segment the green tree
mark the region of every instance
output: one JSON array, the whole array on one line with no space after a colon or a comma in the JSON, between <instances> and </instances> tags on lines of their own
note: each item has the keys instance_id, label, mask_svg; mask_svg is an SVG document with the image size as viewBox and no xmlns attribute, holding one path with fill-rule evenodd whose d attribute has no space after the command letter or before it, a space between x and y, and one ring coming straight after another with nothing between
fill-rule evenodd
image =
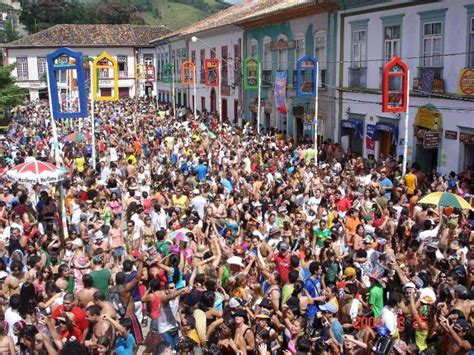
<instances>
[{"instance_id":1,"label":"green tree","mask_svg":"<svg viewBox=\"0 0 474 355\"><path fill-rule=\"evenodd\" d=\"M4 67L0 68L0 110L8 110L12 108L21 104L25 99L27 92L27 90L20 88L16 85L16 80L11 74L15 67L15 63Z\"/></svg>"},{"instance_id":2,"label":"green tree","mask_svg":"<svg viewBox=\"0 0 474 355\"><path fill-rule=\"evenodd\" d=\"M12 23L10 16L12 16L13 15L9 15L7 21L5 22L4 31L5 41L8 42L14 41L20 38L20 37L16 31Z\"/></svg>"},{"instance_id":3,"label":"green tree","mask_svg":"<svg viewBox=\"0 0 474 355\"><path fill-rule=\"evenodd\" d=\"M102 4L98 6L96 12L96 17L101 21L98 23L115 24L126 24L130 23L133 13L134 15L137 11L136 7L125 0L105 0Z\"/></svg>"}]
</instances>

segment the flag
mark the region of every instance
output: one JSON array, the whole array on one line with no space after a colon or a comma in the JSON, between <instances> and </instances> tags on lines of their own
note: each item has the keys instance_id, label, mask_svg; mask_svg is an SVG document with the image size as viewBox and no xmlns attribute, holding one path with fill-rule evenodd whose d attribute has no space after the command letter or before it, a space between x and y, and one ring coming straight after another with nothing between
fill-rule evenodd
<instances>
[{"instance_id":1,"label":"flag","mask_svg":"<svg viewBox=\"0 0 474 355\"><path fill-rule=\"evenodd\" d=\"M287 113L286 100L287 92L286 94L287 76L287 71L277 71L276 75L275 88L275 105L278 111L278 112L286 114Z\"/></svg>"}]
</instances>

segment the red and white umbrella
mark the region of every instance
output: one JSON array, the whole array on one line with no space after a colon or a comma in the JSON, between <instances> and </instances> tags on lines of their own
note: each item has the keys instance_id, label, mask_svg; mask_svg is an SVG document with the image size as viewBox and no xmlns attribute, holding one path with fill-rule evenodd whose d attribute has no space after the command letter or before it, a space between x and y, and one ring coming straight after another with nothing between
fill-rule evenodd
<instances>
[{"instance_id":1,"label":"red and white umbrella","mask_svg":"<svg viewBox=\"0 0 474 355\"><path fill-rule=\"evenodd\" d=\"M59 169L53 164L30 158L24 163L18 165L7 171L6 174L9 179L20 183L33 184L39 183L40 184L54 183L63 180L65 173L63 169Z\"/></svg>"}]
</instances>

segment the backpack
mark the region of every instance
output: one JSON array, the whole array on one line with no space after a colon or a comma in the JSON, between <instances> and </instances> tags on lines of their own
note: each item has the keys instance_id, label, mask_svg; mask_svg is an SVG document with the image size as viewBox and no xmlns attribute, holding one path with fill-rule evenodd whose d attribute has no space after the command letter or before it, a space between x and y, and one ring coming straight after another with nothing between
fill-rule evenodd
<instances>
[{"instance_id":1,"label":"backpack","mask_svg":"<svg viewBox=\"0 0 474 355\"><path fill-rule=\"evenodd\" d=\"M117 312L120 318L124 317L126 313L126 310L130 301L131 296L130 296L126 306L124 306L121 300L120 293L120 292L117 286L115 286L111 289L110 296L110 300Z\"/></svg>"}]
</instances>

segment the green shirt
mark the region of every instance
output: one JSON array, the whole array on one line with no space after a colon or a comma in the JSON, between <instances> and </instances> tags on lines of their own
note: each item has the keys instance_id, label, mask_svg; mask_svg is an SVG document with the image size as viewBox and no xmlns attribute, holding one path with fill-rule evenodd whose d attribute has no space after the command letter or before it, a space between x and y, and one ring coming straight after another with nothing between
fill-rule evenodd
<instances>
[{"instance_id":1,"label":"green shirt","mask_svg":"<svg viewBox=\"0 0 474 355\"><path fill-rule=\"evenodd\" d=\"M101 291L106 297L108 300L109 291L108 293L110 279L111 277L111 273L109 269L102 269L100 270L92 271L90 274L93 280L93 287L94 287Z\"/></svg>"},{"instance_id":2,"label":"green shirt","mask_svg":"<svg viewBox=\"0 0 474 355\"><path fill-rule=\"evenodd\" d=\"M314 231L314 233L316 236L317 237L316 242L317 246L322 247L324 246L324 242L326 238L327 239L330 234L330 230L328 229L322 230L318 228L318 229Z\"/></svg>"},{"instance_id":3,"label":"green shirt","mask_svg":"<svg viewBox=\"0 0 474 355\"><path fill-rule=\"evenodd\" d=\"M285 284L282 289L282 306L286 304L287 301L291 296L294 290L294 284Z\"/></svg>"},{"instance_id":4,"label":"green shirt","mask_svg":"<svg viewBox=\"0 0 474 355\"><path fill-rule=\"evenodd\" d=\"M377 318L381 316L383 307L384 306L383 301L383 289L380 285L376 285L370 289L369 296L369 303L374 314L374 317Z\"/></svg>"}]
</instances>

